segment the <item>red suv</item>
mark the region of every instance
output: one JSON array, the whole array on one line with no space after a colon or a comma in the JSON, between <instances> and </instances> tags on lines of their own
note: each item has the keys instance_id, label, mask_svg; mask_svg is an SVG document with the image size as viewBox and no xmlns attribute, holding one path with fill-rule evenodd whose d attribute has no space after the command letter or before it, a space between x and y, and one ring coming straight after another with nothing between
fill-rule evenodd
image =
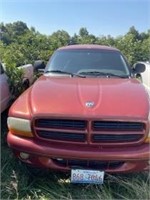
<instances>
[{"instance_id":1,"label":"red suv","mask_svg":"<svg viewBox=\"0 0 150 200\"><path fill-rule=\"evenodd\" d=\"M119 50L111 47L96 45L72 45L56 50L48 62L43 75L26 91L19 97L11 107L9 112L8 123L9 131L7 140L15 155L22 161L35 166L66 171L74 169L97 170L114 173L139 171L148 170L150 165L149 159L150 125L150 107L148 94L141 83L133 77L138 73L142 73L146 67L141 63L136 63L132 69L128 64L125 58Z\"/></svg>"}]
</instances>

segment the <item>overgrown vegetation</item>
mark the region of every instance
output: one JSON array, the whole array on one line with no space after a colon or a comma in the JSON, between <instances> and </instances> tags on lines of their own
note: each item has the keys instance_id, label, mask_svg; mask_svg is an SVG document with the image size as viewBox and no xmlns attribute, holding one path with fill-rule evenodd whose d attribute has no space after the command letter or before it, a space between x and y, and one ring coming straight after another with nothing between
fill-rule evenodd
<instances>
[{"instance_id":1,"label":"overgrown vegetation","mask_svg":"<svg viewBox=\"0 0 150 200\"><path fill-rule=\"evenodd\" d=\"M24 22L19 21L17 22L5 24L1 23L0 26L0 53L2 61L9 65L19 66L28 63L32 63L36 60L41 59L47 61L52 54L55 49L62 46L70 44L84 44L88 43L114 46L122 51L122 52L127 58L131 65L137 61L145 61L150 60L150 29L146 32L139 33L135 28L136 27L131 27L125 35L119 36L115 38L110 35L106 36L95 36L89 33L87 29L83 27L80 29L78 34L75 33L72 37L67 32L63 30L59 30L50 35L43 35L36 31L33 27L29 28Z\"/></svg>"},{"instance_id":2,"label":"overgrown vegetation","mask_svg":"<svg viewBox=\"0 0 150 200\"><path fill-rule=\"evenodd\" d=\"M24 74L23 70L12 65L8 66L7 65L5 70L8 77L8 82L11 94L12 94L12 100L15 100L26 88L24 87L23 80Z\"/></svg>"}]
</instances>

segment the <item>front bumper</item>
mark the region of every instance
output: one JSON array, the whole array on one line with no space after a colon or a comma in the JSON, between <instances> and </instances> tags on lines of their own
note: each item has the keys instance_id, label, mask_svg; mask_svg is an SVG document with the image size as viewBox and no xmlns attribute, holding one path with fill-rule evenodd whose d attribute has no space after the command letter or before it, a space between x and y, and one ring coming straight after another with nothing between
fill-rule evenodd
<instances>
[{"instance_id":1,"label":"front bumper","mask_svg":"<svg viewBox=\"0 0 150 200\"><path fill-rule=\"evenodd\" d=\"M68 145L60 144L46 143L48 142L32 139L22 138L14 135L9 132L7 138L8 145L12 148L16 156L24 162L38 167L42 167L52 169L64 171L68 171L75 166L70 166L67 164L64 165L54 162L54 158L56 160L64 159L65 160L97 161L101 161L115 162L120 161L121 164L114 168L109 167L105 168L105 172L115 173L132 172L148 170L150 169L150 164L149 160L150 156L150 151L149 144L145 144L135 147L118 147L114 148L90 147L79 147L75 145ZM20 152L24 152L29 154L29 159L22 159L20 156Z\"/></svg>"}]
</instances>

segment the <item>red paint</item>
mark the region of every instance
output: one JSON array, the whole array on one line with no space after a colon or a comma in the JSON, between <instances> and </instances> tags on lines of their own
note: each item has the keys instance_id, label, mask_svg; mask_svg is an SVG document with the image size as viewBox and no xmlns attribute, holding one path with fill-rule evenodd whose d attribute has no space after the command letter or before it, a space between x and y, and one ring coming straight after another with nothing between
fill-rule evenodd
<instances>
[{"instance_id":1,"label":"red paint","mask_svg":"<svg viewBox=\"0 0 150 200\"><path fill-rule=\"evenodd\" d=\"M31 121L34 138L30 139L16 136L9 132L7 139L9 146L15 151L15 155L19 158L19 152L26 152L31 154L30 159L25 162L35 165L51 169L64 170L70 170L70 166L64 167L53 162L52 158L88 160L111 161L121 161L125 163L115 169L107 168L106 172L128 172L148 170L149 168L148 162L150 154L149 153L149 144L144 142L149 132L149 121L148 117L150 108L148 95L140 82L132 78L127 79L117 78L84 78L64 76L51 76L47 74L40 77L34 84L34 85L22 94L11 107L8 115L32 120ZM143 134L143 138L138 141L130 143L129 142L121 143L92 144L90 137L94 133L91 128L91 124L93 120L104 121L140 122L145 124L144 130L140 131L134 131L133 135L139 133ZM55 141L41 138L37 135L34 122L37 118L86 120L89 123L85 130L75 130L47 128L42 130L70 133L83 133L87 134L87 141L83 143L75 142ZM108 50L116 51L116 49L109 47L100 47L97 45L88 45L86 48L100 48ZM86 101L95 102L94 106L88 109L85 105ZM77 45L75 46L69 46L64 49L81 48L85 48L84 46ZM98 134L102 133L107 135L107 132L99 131ZM114 134L114 132L110 130L110 134ZM131 134L131 132L125 132L125 134ZM115 134L122 134L121 131Z\"/></svg>"}]
</instances>

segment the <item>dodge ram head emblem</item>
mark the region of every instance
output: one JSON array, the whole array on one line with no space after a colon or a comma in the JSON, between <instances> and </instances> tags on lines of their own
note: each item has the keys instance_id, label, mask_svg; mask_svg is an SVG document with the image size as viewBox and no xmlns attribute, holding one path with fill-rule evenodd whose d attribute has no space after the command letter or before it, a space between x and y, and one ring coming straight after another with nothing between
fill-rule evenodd
<instances>
[{"instance_id":1,"label":"dodge ram head emblem","mask_svg":"<svg viewBox=\"0 0 150 200\"><path fill-rule=\"evenodd\" d=\"M89 108L93 107L95 103L91 101L89 101L85 103L85 106Z\"/></svg>"}]
</instances>

